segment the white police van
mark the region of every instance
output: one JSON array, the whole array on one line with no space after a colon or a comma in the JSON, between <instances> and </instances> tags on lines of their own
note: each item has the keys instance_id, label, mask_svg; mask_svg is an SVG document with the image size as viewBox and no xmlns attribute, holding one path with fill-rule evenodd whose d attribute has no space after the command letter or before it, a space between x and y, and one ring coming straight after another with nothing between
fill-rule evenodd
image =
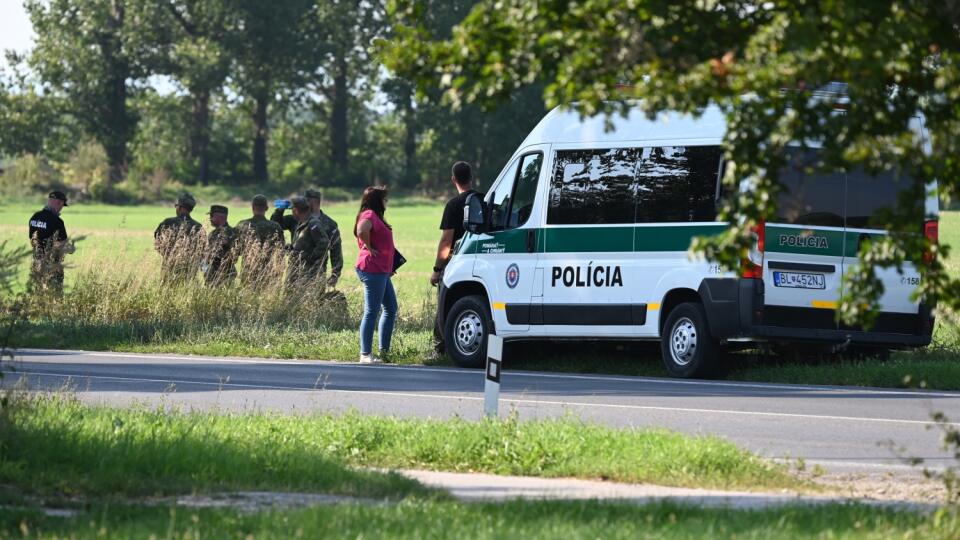
<instances>
[{"instance_id":1,"label":"white police van","mask_svg":"<svg viewBox=\"0 0 960 540\"><path fill-rule=\"evenodd\" d=\"M439 308L448 352L459 366L481 366L485 360L487 336L492 332L505 339L621 339L660 340L664 364L675 377L702 377L716 373L722 346L758 342L785 345L798 343L885 349L924 346L930 343L933 322L930 308L910 299L921 277L914 266L880 271L885 288L878 320L870 330L839 325L835 316L844 271L857 263L859 242L884 233L878 209L895 207L898 194L910 184L895 173L873 176L864 173L813 175L805 164L816 150L792 149L789 166L780 174L785 190L780 196L778 215L757 231L758 244L740 275L728 273L713 263L692 260L687 251L693 237L720 232L727 224L715 220L721 191L722 151L725 120L718 108L708 108L701 117L665 113L650 121L641 111L613 120L614 130L605 129L603 117L581 119L577 113L553 110L535 127L487 193L483 206L477 201L465 209L468 230L444 273ZM925 202L926 220L915 228L936 240L938 201L932 193Z\"/></svg>"}]
</instances>

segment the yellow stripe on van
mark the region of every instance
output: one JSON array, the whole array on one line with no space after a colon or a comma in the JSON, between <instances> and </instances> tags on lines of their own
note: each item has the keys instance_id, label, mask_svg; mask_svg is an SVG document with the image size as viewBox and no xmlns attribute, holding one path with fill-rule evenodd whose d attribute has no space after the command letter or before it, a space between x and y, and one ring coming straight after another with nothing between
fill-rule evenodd
<instances>
[{"instance_id":1,"label":"yellow stripe on van","mask_svg":"<svg viewBox=\"0 0 960 540\"><path fill-rule=\"evenodd\" d=\"M810 303L814 308L827 309L837 309L839 304L835 301L818 300L814 300Z\"/></svg>"},{"instance_id":2,"label":"yellow stripe on van","mask_svg":"<svg viewBox=\"0 0 960 540\"><path fill-rule=\"evenodd\" d=\"M661 304L659 303L648 303L647 307L649 311L656 311L660 309Z\"/></svg>"},{"instance_id":3,"label":"yellow stripe on van","mask_svg":"<svg viewBox=\"0 0 960 540\"><path fill-rule=\"evenodd\" d=\"M502 302L495 302L492 304L494 310L505 310L506 304Z\"/></svg>"}]
</instances>

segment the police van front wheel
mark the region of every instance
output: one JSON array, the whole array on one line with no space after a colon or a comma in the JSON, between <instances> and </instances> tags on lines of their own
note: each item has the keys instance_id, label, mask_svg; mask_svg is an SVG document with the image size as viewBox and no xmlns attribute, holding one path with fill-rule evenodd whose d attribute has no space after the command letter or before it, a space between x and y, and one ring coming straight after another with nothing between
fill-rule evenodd
<instances>
[{"instance_id":1,"label":"police van front wheel","mask_svg":"<svg viewBox=\"0 0 960 540\"><path fill-rule=\"evenodd\" d=\"M472 368L482 368L486 362L487 341L488 334L492 326L489 311L486 300L478 295L470 295L456 301L447 315L444 330L446 351L457 366Z\"/></svg>"},{"instance_id":2,"label":"police van front wheel","mask_svg":"<svg viewBox=\"0 0 960 540\"><path fill-rule=\"evenodd\" d=\"M686 378L707 378L717 374L719 365L719 345L710 332L703 306L698 303L689 302L680 304L670 311L663 327L661 338L661 351L664 364L672 376Z\"/></svg>"}]
</instances>

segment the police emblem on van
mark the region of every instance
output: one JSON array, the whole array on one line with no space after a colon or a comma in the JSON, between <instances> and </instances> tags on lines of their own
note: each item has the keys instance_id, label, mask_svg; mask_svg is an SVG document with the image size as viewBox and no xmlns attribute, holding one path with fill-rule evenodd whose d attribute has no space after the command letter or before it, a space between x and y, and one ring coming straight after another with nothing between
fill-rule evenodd
<instances>
[{"instance_id":1,"label":"police emblem on van","mask_svg":"<svg viewBox=\"0 0 960 540\"><path fill-rule=\"evenodd\" d=\"M779 246L800 247L823 249L829 249L827 238L825 236L815 235L810 231L804 231L798 234L779 234Z\"/></svg>"},{"instance_id":2,"label":"police emblem on van","mask_svg":"<svg viewBox=\"0 0 960 540\"><path fill-rule=\"evenodd\" d=\"M519 281L519 269L518 264L514 263L509 265L506 271L506 283L508 287L512 289L516 287Z\"/></svg>"}]
</instances>

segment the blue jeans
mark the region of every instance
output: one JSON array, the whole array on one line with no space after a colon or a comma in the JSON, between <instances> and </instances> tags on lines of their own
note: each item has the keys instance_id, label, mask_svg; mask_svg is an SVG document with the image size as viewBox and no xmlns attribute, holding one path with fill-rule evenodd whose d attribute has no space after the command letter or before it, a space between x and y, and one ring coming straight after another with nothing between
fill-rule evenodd
<instances>
[{"instance_id":1,"label":"blue jeans","mask_svg":"<svg viewBox=\"0 0 960 540\"><path fill-rule=\"evenodd\" d=\"M396 295L389 274L381 273L366 273L356 268L357 275L364 287L364 309L360 325L360 348L361 354L371 354L374 328L378 314L382 309L379 319L379 349L381 353L389 351L398 308Z\"/></svg>"}]
</instances>

